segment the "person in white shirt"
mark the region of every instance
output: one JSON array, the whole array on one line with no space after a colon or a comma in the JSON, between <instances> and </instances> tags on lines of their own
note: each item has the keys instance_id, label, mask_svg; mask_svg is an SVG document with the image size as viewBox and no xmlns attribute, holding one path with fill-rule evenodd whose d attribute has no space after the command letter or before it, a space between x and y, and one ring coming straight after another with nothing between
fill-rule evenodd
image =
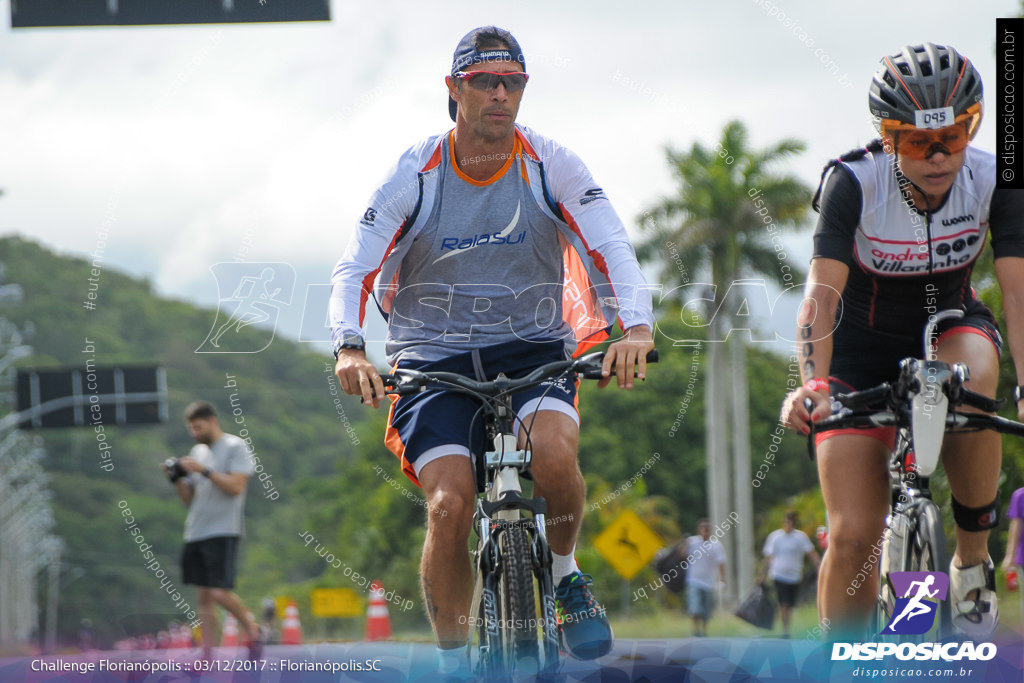
<instances>
[{"instance_id":1,"label":"person in white shirt","mask_svg":"<svg viewBox=\"0 0 1024 683\"><path fill-rule=\"evenodd\" d=\"M725 564L726 560L725 552L717 538L711 539L711 526L709 518L701 518L698 523L697 530L698 534L689 538L687 550L687 558L688 564L686 578L687 609L693 619L694 629L694 636L703 637L707 635L707 623L713 611L716 566L718 571L719 580L723 586L726 580Z\"/></svg>"},{"instance_id":2,"label":"person in white shirt","mask_svg":"<svg viewBox=\"0 0 1024 683\"><path fill-rule=\"evenodd\" d=\"M803 531L795 528L799 517L795 511L787 511L784 521L784 528L775 530L768 536L763 549L769 578L773 581L777 594L783 628L783 637L788 638L791 615L803 574L803 564L805 555L811 560L817 570L820 559L809 538Z\"/></svg>"}]
</instances>

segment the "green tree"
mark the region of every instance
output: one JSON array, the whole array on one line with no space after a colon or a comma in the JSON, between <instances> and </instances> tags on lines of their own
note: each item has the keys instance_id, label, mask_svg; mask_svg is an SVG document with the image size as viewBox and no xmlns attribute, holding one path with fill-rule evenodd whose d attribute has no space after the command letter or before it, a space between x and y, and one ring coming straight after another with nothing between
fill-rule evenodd
<instances>
[{"instance_id":1,"label":"green tree","mask_svg":"<svg viewBox=\"0 0 1024 683\"><path fill-rule=\"evenodd\" d=\"M729 583L743 591L753 582L753 567L747 550L752 544L752 493L750 489L750 440L745 339L729 331L751 328L749 306L740 288L731 294L738 281L759 276L784 288L803 281L800 268L786 262L779 232L797 227L806 213L811 191L801 180L780 170L781 163L804 150L804 143L790 138L760 150L750 148L746 127L737 120L725 125L720 139L711 150L696 142L688 153L667 149L667 158L678 185L678 192L645 211L639 223L649 235L640 252L646 260L661 265L665 285L691 285L699 276L712 287L699 295L713 304L706 314L710 322L708 363L710 380L707 391L707 448L711 518L722 519L733 509L740 515L738 546L738 580ZM732 380L726 385L725 359L720 340L727 340ZM730 477L728 451L731 435L734 471ZM729 482L734 482L734 506L730 506ZM732 430L725 423L725 416L732 412Z\"/></svg>"}]
</instances>

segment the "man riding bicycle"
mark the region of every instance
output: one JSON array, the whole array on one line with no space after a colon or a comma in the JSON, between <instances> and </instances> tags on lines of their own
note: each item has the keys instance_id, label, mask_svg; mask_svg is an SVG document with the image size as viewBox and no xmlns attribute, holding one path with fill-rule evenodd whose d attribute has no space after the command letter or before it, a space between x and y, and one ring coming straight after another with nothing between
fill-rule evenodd
<instances>
[{"instance_id":1,"label":"man riding bicycle","mask_svg":"<svg viewBox=\"0 0 1024 683\"><path fill-rule=\"evenodd\" d=\"M608 384L613 363L619 388L632 388L635 363L644 377L646 353L653 349L651 300L625 229L606 196L577 157L558 144L514 122L528 77L521 48L511 33L493 26L470 31L458 44L447 84L453 129L408 149L374 196L332 278L331 319L337 374L343 390L376 407L385 391L376 368L365 357L363 335L365 304L372 294L389 323L386 346L389 364L426 371L451 371L490 380L502 372L513 378L553 360L561 360L604 339L617 316L626 335L607 349L600 386ZM467 639L472 583L467 544L475 503L476 486L467 434L476 428L472 450L480 453L479 405L463 395L429 390L392 403L386 444L401 460L406 475L423 488L429 507L447 513L429 516L421 568L422 587L442 669L454 670ZM573 382L549 383L514 396L520 443L529 429L535 495L547 499L549 518L563 520L549 529L562 646L577 658L598 658L610 649L613 637L605 612L589 591L590 576L580 573L573 557L585 499L584 482L577 463L578 415Z\"/></svg>"},{"instance_id":2,"label":"man riding bicycle","mask_svg":"<svg viewBox=\"0 0 1024 683\"><path fill-rule=\"evenodd\" d=\"M830 393L846 393L894 380L902 357L924 357L919 334L929 316L943 309L964 308L965 318L939 324L935 358L948 363L963 362L970 366L969 389L990 397L995 396L1002 339L991 311L977 299L969 281L972 268L990 232L1018 383L1024 381L1024 192L996 189L995 156L969 146L982 119L982 83L973 65L953 48L925 43L883 58L870 86L869 105L881 138L828 164L814 203L820 214L814 237L814 253L798 323L802 376L806 383L786 397L781 413L785 424L803 433L831 413ZM858 572L873 565L872 553L881 538L890 501L887 460L894 429L828 431L817 436L819 476L830 523L830 543L819 573L819 616L854 630L865 626L877 596L877 573L871 570L866 584L855 584ZM998 621L993 564L987 553L988 532L999 523L1000 436L992 431L948 435L941 454L950 485L957 541L949 572L954 627L971 636L982 637L992 632ZM808 398L814 406L809 414L803 404ZM1024 404L1018 402L1019 417L1024 418Z\"/></svg>"}]
</instances>

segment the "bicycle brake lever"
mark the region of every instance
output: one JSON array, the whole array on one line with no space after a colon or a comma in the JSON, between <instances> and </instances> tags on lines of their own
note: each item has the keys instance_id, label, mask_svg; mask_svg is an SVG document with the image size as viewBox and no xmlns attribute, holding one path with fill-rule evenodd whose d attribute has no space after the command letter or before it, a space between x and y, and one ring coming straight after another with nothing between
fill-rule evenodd
<instances>
[{"instance_id":1,"label":"bicycle brake lever","mask_svg":"<svg viewBox=\"0 0 1024 683\"><path fill-rule=\"evenodd\" d=\"M993 399L969 390L965 388L960 388L960 404L976 408L987 413L992 413L997 411L1005 405L1007 399Z\"/></svg>"},{"instance_id":2,"label":"bicycle brake lever","mask_svg":"<svg viewBox=\"0 0 1024 683\"><path fill-rule=\"evenodd\" d=\"M809 431L807 435L807 446L809 459L813 462L815 460L816 452L815 436L816 428L815 424L812 419L809 423ZM813 412L814 406L813 401L809 398L805 398L803 404L809 415Z\"/></svg>"}]
</instances>

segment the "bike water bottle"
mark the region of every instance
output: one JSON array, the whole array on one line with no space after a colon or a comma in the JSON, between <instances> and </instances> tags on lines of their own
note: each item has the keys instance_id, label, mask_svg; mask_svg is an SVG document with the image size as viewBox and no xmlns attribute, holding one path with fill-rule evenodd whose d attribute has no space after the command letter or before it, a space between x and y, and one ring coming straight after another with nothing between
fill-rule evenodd
<instances>
[{"instance_id":1,"label":"bike water bottle","mask_svg":"<svg viewBox=\"0 0 1024 683\"><path fill-rule=\"evenodd\" d=\"M1005 573L1007 589L1013 591L1017 590L1019 586L1019 579L1016 567L1011 566Z\"/></svg>"}]
</instances>

